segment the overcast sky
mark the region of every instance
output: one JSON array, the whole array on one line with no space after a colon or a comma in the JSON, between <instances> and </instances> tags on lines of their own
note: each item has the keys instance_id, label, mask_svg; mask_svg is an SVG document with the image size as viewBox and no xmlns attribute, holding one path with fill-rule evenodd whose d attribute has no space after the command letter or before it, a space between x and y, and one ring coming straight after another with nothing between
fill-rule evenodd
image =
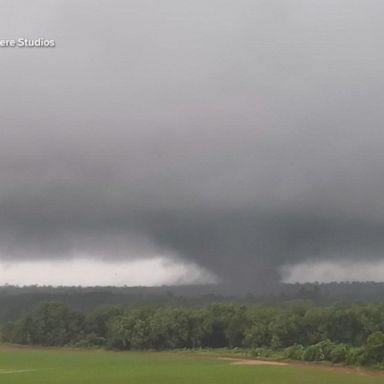
<instances>
[{"instance_id":1,"label":"overcast sky","mask_svg":"<svg viewBox=\"0 0 384 384\"><path fill-rule=\"evenodd\" d=\"M23 268L36 276L36 283L45 283L42 264L61 267L62 275L70 276L70 263L87 261L89 268L99 272L101 263L115 268L136 268L134 284L151 284L175 281L175 272L160 271L160 259L178 266L181 280L190 266L191 274L185 281L223 281L248 286L265 281L323 279L325 266L337 266L341 272L333 278L345 280L351 267L351 278L384 280L384 69L384 3L380 0L253 0L21 1L2 1L0 17L0 39L55 39L56 48L0 48L0 267Z\"/></svg>"}]
</instances>

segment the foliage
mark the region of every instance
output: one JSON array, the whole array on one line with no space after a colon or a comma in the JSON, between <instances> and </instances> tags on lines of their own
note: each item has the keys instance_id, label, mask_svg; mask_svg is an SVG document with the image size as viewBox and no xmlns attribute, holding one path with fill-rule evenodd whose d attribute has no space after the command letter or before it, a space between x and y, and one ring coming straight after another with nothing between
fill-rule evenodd
<instances>
[{"instance_id":1,"label":"foliage","mask_svg":"<svg viewBox=\"0 0 384 384\"><path fill-rule=\"evenodd\" d=\"M159 350L209 348L242 348L250 350L253 355L266 357L279 356L286 358L309 361L328 361L336 363L361 364L378 366L384 364L384 306L379 304L366 304L343 306L315 307L307 301L296 301L282 306L250 305L235 303L218 303L204 306L136 305L125 308L118 306L101 307L89 313L83 313L72 309L60 302L46 302L17 320L2 325L2 339L6 342L52 346L70 345L87 347L100 346L123 350Z\"/></svg>"}]
</instances>

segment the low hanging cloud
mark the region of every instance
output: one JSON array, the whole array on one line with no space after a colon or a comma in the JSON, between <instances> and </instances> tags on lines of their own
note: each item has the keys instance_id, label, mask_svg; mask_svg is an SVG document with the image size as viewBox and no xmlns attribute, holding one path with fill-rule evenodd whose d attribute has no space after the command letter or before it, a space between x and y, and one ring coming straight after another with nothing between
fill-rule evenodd
<instances>
[{"instance_id":1,"label":"low hanging cloud","mask_svg":"<svg viewBox=\"0 0 384 384\"><path fill-rule=\"evenodd\" d=\"M335 261L321 261L317 262L311 261L303 262L299 264L281 267L282 280L287 283L326 282L324 283L335 282L350 282L355 281L378 282L384 281L384 260L379 260L371 262L357 261L347 261L337 260Z\"/></svg>"},{"instance_id":2,"label":"low hanging cloud","mask_svg":"<svg viewBox=\"0 0 384 384\"><path fill-rule=\"evenodd\" d=\"M40 285L63 286L152 286L187 284L211 284L217 282L213 275L192 263L181 264L170 262L161 257L132 261L126 261L108 262L85 257L78 257L71 260L57 260L53 261L45 260L13 262L15 263L0 262L0 285L35 285L38 281Z\"/></svg>"},{"instance_id":3,"label":"low hanging cloud","mask_svg":"<svg viewBox=\"0 0 384 384\"><path fill-rule=\"evenodd\" d=\"M290 1L209 1L180 2L175 0L157 1L47 1L31 2L17 0L4 6L0 19L0 38L55 38L56 48L1 48L2 85L0 91L0 253L5 263L79 260L84 253L98 262L149 260L160 254L172 262L197 264L227 283L240 286L262 285L280 279L280 266L316 261L380 262L384 254L383 154L384 88L382 37L384 33L381 17L384 6L381 1Z\"/></svg>"}]
</instances>

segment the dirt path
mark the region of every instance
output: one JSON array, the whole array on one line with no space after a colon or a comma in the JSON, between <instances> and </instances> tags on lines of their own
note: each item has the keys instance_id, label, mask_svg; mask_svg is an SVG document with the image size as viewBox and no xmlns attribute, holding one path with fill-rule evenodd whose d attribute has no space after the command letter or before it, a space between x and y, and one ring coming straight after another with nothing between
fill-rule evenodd
<instances>
[{"instance_id":1,"label":"dirt path","mask_svg":"<svg viewBox=\"0 0 384 384\"><path fill-rule=\"evenodd\" d=\"M36 369L0 369L0 374L10 374L19 373L32 372L36 371Z\"/></svg>"},{"instance_id":2,"label":"dirt path","mask_svg":"<svg viewBox=\"0 0 384 384\"><path fill-rule=\"evenodd\" d=\"M227 361L231 364L236 365L254 365L285 366L289 366L312 369L315 368L333 372L340 372L352 374L362 376L384 376L384 372L380 371L372 370L359 367L343 366L334 365L328 364L305 362L288 360L286 361L279 361L258 359L246 358L219 357L216 358L219 360L223 360Z\"/></svg>"},{"instance_id":3,"label":"dirt path","mask_svg":"<svg viewBox=\"0 0 384 384\"><path fill-rule=\"evenodd\" d=\"M226 357L220 357L217 359L221 360L225 360L228 361L233 365L264 365L281 366L285 366L289 365L288 363L276 361L259 360L251 359L242 359Z\"/></svg>"}]
</instances>

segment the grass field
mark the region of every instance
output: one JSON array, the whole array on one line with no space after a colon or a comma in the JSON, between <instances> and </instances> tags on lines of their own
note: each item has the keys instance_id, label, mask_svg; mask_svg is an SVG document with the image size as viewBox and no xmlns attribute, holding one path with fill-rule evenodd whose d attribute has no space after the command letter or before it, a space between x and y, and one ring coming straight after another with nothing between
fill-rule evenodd
<instances>
[{"instance_id":1,"label":"grass field","mask_svg":"<svg viewBox=\"0 0 384 384\"><path fill-rule=\"evenodd\" d=\"M206 356L190 353L157 353L90 351L62 349L43 349L21 348L6 346L0 346L0 384L7 384L129 384L214 384L311 384L379 384L384 382L384 376L359 375L349 372L338 371L334 372L320 367L256 365L236 365L229 360L223 360L210 356Z\"/></svg>"}]
</instances>

